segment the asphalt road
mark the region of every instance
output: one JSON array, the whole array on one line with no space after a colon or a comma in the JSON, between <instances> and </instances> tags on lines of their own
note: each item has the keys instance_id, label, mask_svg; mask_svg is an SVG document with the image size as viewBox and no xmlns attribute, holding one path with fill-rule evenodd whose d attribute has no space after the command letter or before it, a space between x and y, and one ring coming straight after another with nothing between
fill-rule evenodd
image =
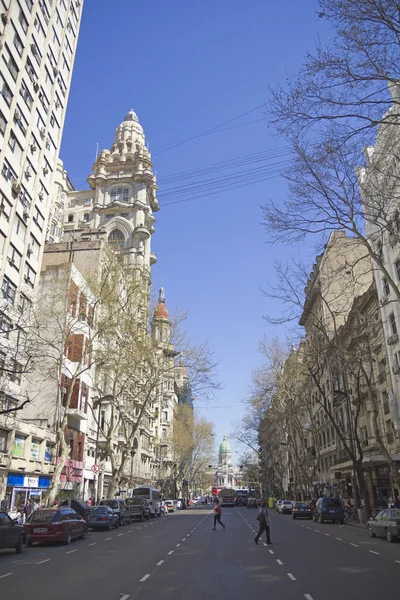
<instances>
[{"instance_id":1,"label":"asphalt road","mask_svg":"<svg viewBox=\"0 0 400 600\"><path fill-rule=\"evenodd\" d=\"M400 542L390 544L382 539L371 539L364 530L345 525L317 524L310 521L292 520L290 515L271 514L271 529L272 545L265 546L265 536L256 547L253 538L257 529L256 510L243 508L224 508L222 518L227 530L212 531L212 516L208 508L194 508L143 523L134 523L109 532L91 532L86 540L73 541L70 546L45 545L26 548L20 556L8 551L0 551L0 600L23 598L31 600L79 600L85 598L100 600L223 600L241 600L262 595L274 600L353 600L357 598L376 600L384 592L386 597L398 597L400 588Z\"/></svg>"}]
</instances>

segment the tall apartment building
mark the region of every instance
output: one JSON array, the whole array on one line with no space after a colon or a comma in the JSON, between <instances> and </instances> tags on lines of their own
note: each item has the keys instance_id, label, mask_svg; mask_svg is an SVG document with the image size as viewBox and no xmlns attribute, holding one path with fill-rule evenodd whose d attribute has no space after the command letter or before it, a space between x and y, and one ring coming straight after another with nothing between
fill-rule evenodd
<instances>
[{"instance_id":1,"label":"tall apartment building","mask_svg":"<svg viewBox=\"0 0 400 600\"><path fill-rule=\"evenodd\" d=\"M37 288L45 240L50 236L48 232L50 207L57 204L51 197L55 178L82 12L83 0L0 0L0 279L1 283L0 304L0 408L10 408L24 397L24 368L15 355L20 339L20 326L25 322L32 295ZM38 461L38 447L43 447L43 457L50 454L45 449L48 426L42 422L33 442L29 443L29 423L25 422L23 412L13 416L0 416L0 458L8 457L11 461L0 460L0 499L11 485L28 490L37 484L37 477L13 478L8 468L20 468L15 464L18 459ZM26 443L23 453L18 445L18 431L24 433ZM32 463L32 469L38 471L37 464Z\"/></svg>"}]
</instances>

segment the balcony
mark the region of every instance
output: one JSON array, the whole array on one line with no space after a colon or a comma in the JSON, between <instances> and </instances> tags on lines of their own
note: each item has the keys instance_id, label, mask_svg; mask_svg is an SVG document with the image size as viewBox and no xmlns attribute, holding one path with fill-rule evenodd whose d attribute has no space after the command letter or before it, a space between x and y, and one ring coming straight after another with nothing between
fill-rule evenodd
<instances>
[{"instance_id":1,"label":"balcony","mask_svg":"<svg viewBox=\"0 0 400 600\"><path fill-rule=\"evenodd\" d=\"M82 409L74 408L68 408L68 426L81 432L86 432L86 423L88 420L88 416Z\"/></svg>"}]
</instances>

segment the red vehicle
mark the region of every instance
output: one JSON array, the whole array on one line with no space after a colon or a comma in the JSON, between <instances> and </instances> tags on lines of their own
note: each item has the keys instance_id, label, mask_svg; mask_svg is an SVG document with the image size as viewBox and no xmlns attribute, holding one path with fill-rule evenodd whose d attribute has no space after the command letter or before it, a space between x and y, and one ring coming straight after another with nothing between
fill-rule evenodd
<instances>
[{"instance_id":1,"label":"red vehicle","mask_svg":"<svg viewBox=\"0 0 400 600\"><path fill-rule=\"evenodd\" d=\"M88 533L87 522L82 518L72 509L65 507L56 509L42 509L32 512L24 526L27 537L27 545L31 547L34 542L45 542L54 541L63 543L67 545L75 538L80 538L85 539Z\"/></svg>"}]
</instances>

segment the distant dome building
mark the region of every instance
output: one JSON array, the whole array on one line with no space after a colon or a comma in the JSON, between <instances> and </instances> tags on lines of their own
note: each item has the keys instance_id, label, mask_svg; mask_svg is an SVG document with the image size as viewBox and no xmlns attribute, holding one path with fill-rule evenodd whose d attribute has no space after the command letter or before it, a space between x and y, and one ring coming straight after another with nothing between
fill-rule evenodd
<instances>
[{"instance_id":1,"label":"distant dome building","mask_svg":"<svg viewBox=\"0 0 400 600\"><path fill-rule=\"evenodd\" d=\"M232 464L232 452L231 447L226 435L225 434L219 447L218 462L218 467L215 473L215 485L220 488L224 487L229 488L237 488L241 487L241 474L239 469Z\"/></svg>"}]
</instances>

